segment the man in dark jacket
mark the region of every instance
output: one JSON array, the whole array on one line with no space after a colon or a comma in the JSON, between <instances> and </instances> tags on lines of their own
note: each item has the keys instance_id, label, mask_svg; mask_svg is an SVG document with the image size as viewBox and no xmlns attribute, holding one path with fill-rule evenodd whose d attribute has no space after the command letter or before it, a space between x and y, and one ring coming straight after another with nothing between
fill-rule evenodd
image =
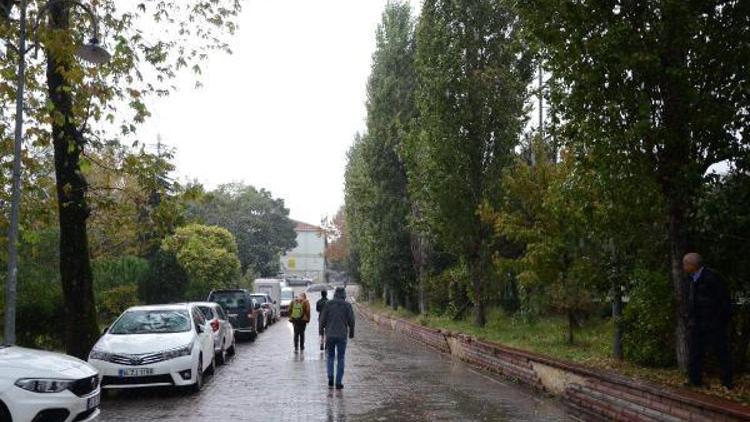
<instances>
[{"instance_id":1,"label":"man in dark jacket","mask_svg":"<svg viewBox=\"0 0 750 422\"><path fill-rule=\"evenodd\" d=\"M687 274L688 292L689 363L688 372L690 385L697 386L702 386L702 369L706 348L712 348L720 366L722 385L730 390L733 386L731 360L729 348L728 333L731 311L731 300L727 288L718 274L703 265L703 261L700 255L696 253L688 253L683 259L683 270Z\"/></svg>"},{"instance_id":2,"label":"man in dark jacket","mask_svg":"<svg viewBox=\"0 0 750 422\"><path fill-rule=\"evenodd\" d=\"M316 310L318 314L318 318L319 324L322 314L323 310L328 301L327 294L327 290L321 290L321 297L316 303ZM320 350L323 351L325 346L324 341L324 333L320 335Z\"/></svg>"},{"instance_id":3,"label":"man in dark jacket","mask_svg":"<svg viewBox=\"0 0 750 422\"><path fill-rule=\"evenodd\" d=\"M346 292L344 288L338 286L334 293L334 298L326 303L320 319L319 327L320 335L326 335L327 361L327 371L329 388L333 388L334 384L334 358L336 361L335 386L338 390L343 388L343 378L345 362L345 354L347 343L347 333L350 340L354 337L354 330L355 322L353 310L351 304L346 301Z\"/></svg>"}]
</instances>

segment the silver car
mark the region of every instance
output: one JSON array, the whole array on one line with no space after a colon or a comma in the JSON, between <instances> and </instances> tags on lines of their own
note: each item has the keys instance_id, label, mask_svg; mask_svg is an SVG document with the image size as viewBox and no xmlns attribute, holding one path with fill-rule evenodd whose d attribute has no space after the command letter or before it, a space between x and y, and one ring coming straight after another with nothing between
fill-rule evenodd
<instances>
[{"instance_id":1,"label":"silver car","mask_svg":"<svg viewBox=\"0 0 750 422\"><path fill-rule=\"evenodd\" d=\"M194 302L193 305L198 306L208 322L211 328L214 341L214 348L218 364L222 364L226 363L228 354L230 356L234 355L236 350L235 343L234 330L223 308L218 303L210 302Z\"/></svg>"}]
</instances>

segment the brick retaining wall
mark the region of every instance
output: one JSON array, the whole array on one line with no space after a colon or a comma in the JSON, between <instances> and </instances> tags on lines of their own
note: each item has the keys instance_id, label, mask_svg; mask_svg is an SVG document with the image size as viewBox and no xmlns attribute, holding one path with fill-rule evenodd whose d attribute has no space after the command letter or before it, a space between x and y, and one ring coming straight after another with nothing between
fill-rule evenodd
<instances>
[{"instance_id":1,"label":"brick retaining wall","mask_svg":"<svg viewBox=\"0 0 750 422\"><path fill-rule=\"evenodd\" d=\"M595 370L576 364L490 342L482 341L467 335L426 327L404 320L376 313L365 306L356 305L358 312L378 325L395 331L444 353L449 354L476 367L517 381L537 389L560 397L566 405L584 420L651 421L750 421L750 408L731 401L691 391L675 389L643 381L637 381L609 371Z\"/></svg>"}]
</instances>

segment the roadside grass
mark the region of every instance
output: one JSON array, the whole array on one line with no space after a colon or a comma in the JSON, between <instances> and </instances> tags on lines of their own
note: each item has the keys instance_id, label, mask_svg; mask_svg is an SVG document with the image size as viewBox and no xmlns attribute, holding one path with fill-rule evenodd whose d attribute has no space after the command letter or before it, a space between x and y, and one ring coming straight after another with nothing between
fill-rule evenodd
<instances>
[{"instance_id":1,"label":"roadside grass","mask_svg":"<svg viewBox=\"0 0 750 422\"><path fill-rule=\"evenodd\" d=\"M379 302L367 305L373 310L399 318L407 319L428 327L464 333L481 339L584 365L591 368L613 371L634 379L644 380L672 387L681 387L686 378L677 368L654 368L639 366L631 362L612 359L612 337L613 327L610 320L596 317L589 318L574 333L574 343L569 345L566 338L567 328L567 319L553 316L530 320L506 315L499 309L488 310L487 324L483 327L475 327L470 318L456 321L451 318L431 315L418 315L402 308L395 310ZM722 391L718 376L711 374L705 379L709 387L694 390L704 393L725 398L750 406L750 374L738 375L735 380L735 387L729 394Z\"/></svg>"}]
</instances>

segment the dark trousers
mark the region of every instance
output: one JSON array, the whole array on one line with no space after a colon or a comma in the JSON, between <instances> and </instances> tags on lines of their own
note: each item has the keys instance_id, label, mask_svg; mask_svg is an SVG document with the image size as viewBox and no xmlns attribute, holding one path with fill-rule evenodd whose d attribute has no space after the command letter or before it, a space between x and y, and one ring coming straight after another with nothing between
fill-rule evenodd
<instances>
[{"instance_id":1,"label":"dark trousers","mask_svg":"<svg viewBox=\"0 0 750 422\"><path fill-rule=\"evenodd\" d=\"M726 327L707 327L695 326L690 328L689 338L690 342L689 353L690 351L688 372L690 383L696 385L702 384L702 376L703 364L705 359L706 351L711 348L718 361L720 368L720 374L722 385L729 387L733 386L733 380L732 367L728 336Z\"/></svg>"},{"instance_id":2,"label":"dark trousers","mask_svg":"<svg viewBox=\"0 0 750 422\"><path fill-rule=\"evenodd\" d=\"M301 321L296 321L293 323L294 333L294 345L295 349L302 348L300 349L304 350L305 343L305 331L307 322Z\"/></svg>"}]
</instances>

